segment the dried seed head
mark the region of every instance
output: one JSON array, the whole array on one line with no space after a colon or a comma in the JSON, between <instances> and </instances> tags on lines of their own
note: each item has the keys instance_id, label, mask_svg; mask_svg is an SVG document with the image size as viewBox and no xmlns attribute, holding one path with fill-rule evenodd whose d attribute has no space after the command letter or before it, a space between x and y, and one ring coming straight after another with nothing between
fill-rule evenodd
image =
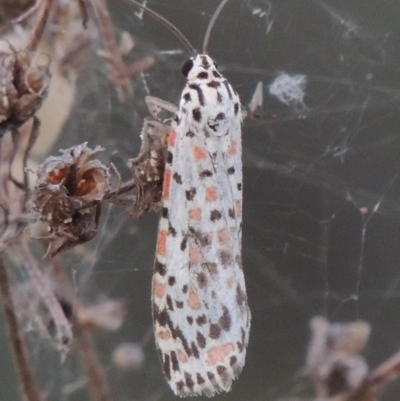
<instances>
[{"instance_id":1,"label":"dried seed head","mask_svg":"<svg viewBox=\"0 0 400 401\"><path fill-rule=\"evenodd\" d=\"M353 322L345 324L331 323L320 317L316 317L311 320L310 326L312 331L312 336L309 347L305 367L305 372L313 380L318 397L331 397L345 392L354 391L362 383L368 372L368 368L364 358L359 354L364 348L368 340L370 332L370 327L367 323L360 321Z\"/></svg>"},{"instance_id":2,"label":"dried seed head","mask_svg":"<svg viewBox=\"0 0 400 401\"><path fill-rule=\"evenodd\" d=\"M47 158L39 168L37 172L37 181L28 204L29 209L36 219L47 224L49 234L49 245L48 254L52 256L77 244L85 242L93 238L97 232L101 208L100 203L110 189L110 176L108 168L98 160L88 160L92 155L102 149L98 146L93 150L84 143L61 151L61 155Z\"/></svg>"},{"instance_id":3,"label":"dried seed head","mask_svg":"<svg viewBox=\"0 0 400 401\"><path fill-rule=\"evenodd\" d=\"M16 51L7 46L2 43L0 54L0 127L5 129L12 125L19 126L31 118L42 104L47 95L50 82L50 60L48 56L42 55L37 56L33 53L22 51Z\"/></svg>"}]
</instances>

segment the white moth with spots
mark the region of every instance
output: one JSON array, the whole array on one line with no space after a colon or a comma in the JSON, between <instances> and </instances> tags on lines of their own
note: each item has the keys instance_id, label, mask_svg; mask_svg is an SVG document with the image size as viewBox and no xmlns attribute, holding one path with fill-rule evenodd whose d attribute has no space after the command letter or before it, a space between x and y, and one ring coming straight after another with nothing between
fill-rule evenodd
<instances>
[{"instance_id":1,"label":"white moth with spots","mask_svg":"<svg viewBox=\"0 0 400 401\"><path fill-rule=\"evenodd\" d=\"M229 83L218 71L216 65L209 56L202 54L187 61L181 70L187 78L178 109L171 124L171 130L168 137L168 151L164 177L162 200L162 215L159 226L152 293L155 336L157 346L160 351L164 373L175 394L184 397L204 394L210 396L223 391L229 391L233 380L237 378L245 363L246 348L248 343L251 316L248 305L241 256L242 222L242 188L241 131L242 117L240 99Z\"/></svg>"}]
</instances>

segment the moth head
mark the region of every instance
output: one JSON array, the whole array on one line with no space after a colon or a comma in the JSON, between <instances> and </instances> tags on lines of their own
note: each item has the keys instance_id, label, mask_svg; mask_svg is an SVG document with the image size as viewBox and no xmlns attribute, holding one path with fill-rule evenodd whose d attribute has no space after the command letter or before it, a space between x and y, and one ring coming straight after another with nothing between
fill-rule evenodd
<instances>
[{"instance_id":1,"label":"moth head","mask_svg":"<svg viewBox=\"0 0 400 401\"><path fill-rule=\"evenodd\" d=\"M185 61L183 65L181 70L183 75L189 80L202 79L208 79L208 74L214 72L212 71L217 71L217 65L208 55L204 54L200 54Z\"/></svg>"}]
</instances>

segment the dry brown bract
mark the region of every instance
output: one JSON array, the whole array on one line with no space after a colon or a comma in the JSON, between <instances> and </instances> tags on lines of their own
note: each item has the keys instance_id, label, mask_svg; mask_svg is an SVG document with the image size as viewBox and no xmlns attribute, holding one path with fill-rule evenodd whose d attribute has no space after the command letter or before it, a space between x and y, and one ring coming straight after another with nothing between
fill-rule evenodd
<instances>
[{"instance_id":1,"label":"dry brown bract","mask_svg":"<svg viewBox=\"0 0 400 401\"><path fill-rule=\"evenodd\" d=\"M37 174L38 179L30 199L28 206L35 218L47 225L47 236L42 236L49 239L48 255L53 256L79 243L85 242L93 238L97 232L101 209L100 203L104 197L110 190L110 178L109 169L98 160L88 160L92 155L103 148L97 147L93 150L84 143L62 151L60 156L48 157L39 168Z\"/></svg>"},{"instance_id":2,"label":"dry brown bract","mask_svg":"<svg viewBox=\"0 0 400 401\"><path fill-rule=\"evenodd\" d=\"M35 53L24 51L16 51L9 46L6 42L0 42L0 137L9 129L13 127L19 127L34 115L43 102L47 95L50 82L50 71L49 73L50 60L48 56L44 55L35 55Z\"/></svg>"}]
</instances>

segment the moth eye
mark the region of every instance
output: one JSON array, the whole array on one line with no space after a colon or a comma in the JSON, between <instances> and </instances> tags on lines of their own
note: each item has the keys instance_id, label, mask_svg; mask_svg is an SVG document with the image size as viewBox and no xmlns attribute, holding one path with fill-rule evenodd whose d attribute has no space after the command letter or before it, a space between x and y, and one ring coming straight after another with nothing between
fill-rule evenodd
<instances>
[{"instance_id":1,"label":"moth eye","mask_svg":"<svg viewBox=\"0 0 400 401\"><path fill-rule=\"evenodd\" d=\"M189 73L193 67L194 63L192 59L187 59L182 66L181 70L183 75L187 78Z\"/></svg>"}]
</instances>

